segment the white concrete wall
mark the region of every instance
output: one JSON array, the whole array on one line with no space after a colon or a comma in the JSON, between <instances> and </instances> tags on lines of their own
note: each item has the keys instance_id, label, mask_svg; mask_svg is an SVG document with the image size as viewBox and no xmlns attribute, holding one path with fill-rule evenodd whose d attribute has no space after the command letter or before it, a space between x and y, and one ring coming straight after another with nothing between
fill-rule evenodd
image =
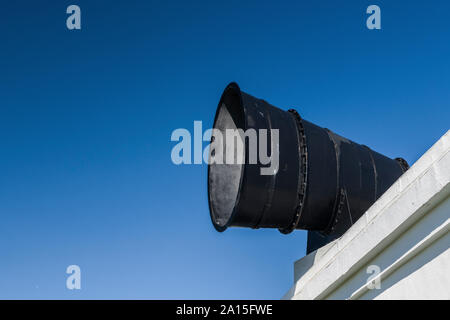
<instances>
[{"instance_id":1,"label":"white concrete wall","mask_svg":"<svg viewBox=\"0 0 450 320\"><path fill-rule=\"evenodd\" d=\"M323 298L330 299L450 299L450 233L448 233L450 212L450 198L448 198L432 210L387 247L378 255L369 261L357 272L336 289ZM380 289L369 289L359 290L367 287L366 284L372 273L367 273L367 268L372 264L380 267L381 272L394 268L380 280ZM436 237L429 237L439 231Z\"/></svg>"}]
</instances>

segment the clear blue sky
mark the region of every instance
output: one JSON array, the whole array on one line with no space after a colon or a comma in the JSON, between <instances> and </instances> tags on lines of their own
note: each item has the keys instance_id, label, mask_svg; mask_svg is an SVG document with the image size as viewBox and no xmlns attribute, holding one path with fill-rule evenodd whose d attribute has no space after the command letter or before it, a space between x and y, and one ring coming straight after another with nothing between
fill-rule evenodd
<instances>
[{"instance_id":1,"label":"clear blue sky","mask_svg":"<svg viewBox=\"0 0 450 320\"><path fill-rule=\"evenodd\" d=\"M193 120L202 120L205 127L211 126L221 92L230 81L237 81L243 90L285 109L295 106L303 117L391 157L402 156L412 164L450 127L450 29L448 23L450 3L446 1L114 1L74 0L70 1L1 1L0 17L0 298L279 298L292 286L293 262L305 254L306 233L301 231L285 236L274 230L229 229L224 233L217 233L210 222L207 202L205 165L175 166L170 160L171 132L177 128L193 129ZM82 13L82 31L69 31L66 27L66 7L71 4L80 5ZM382 30L369 31L365 25L366 9L371 3L381 6ZM66 266L78 264L82 272L82 290L66 290Z\"/></svg>"}]
</instances>

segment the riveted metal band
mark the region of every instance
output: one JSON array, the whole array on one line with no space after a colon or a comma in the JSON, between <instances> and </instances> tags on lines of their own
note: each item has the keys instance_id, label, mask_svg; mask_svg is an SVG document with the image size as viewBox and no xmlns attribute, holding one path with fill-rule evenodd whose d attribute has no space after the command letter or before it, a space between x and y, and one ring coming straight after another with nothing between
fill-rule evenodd
<instances>
[{"instance_id":1,"label":"riveted metal band","mask_svg":"<svg viewBox=\"0 0 450 320\"><path fill-rule=\"evenodd\" d=\"M395 158L395 159L399 164L402 169L403 173L405 172L409 169L409 165L405 159L398 157L399 158Z\"/></svg>"},{"instance_id":2,"label":"riveted metal band","mask_svg":"<svg viewBox=\"0 0 450 320\"><path fill-rule=\"evenodd\" d=\"M292 221L288 227L279 230L282 234L287 234L293 231L298 226L302 212L304 207L306 192L307 183L308 161L308 156L305 132L301 117L297 111L293 109L287 111L290 112L295 120L298 132L299 146L299 175L297 192L298 194L298 201L297 206L295 211L295 215Z\"/></svg>"}]
</instances>

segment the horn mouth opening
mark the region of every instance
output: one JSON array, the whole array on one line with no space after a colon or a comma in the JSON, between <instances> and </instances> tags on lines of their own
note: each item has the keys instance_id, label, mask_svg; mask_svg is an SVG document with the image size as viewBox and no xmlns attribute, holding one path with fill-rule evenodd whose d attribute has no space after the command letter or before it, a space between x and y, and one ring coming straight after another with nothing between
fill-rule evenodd
<instances>
[{"instance_id":1,"label":"horn mouth opening","mask_svg":"<svg viewBox=\"0 0 450 320\"><path fill-rule=\"evenodd\" d=\"M246 124L241 92L239 86L235 83L231 83L225 89L218 105L215 117L211 139L208 172L208 198L211 220L216 230L222 232L229 226L237 209L245 166L245 161L239 161L239 159L245 160L245 144L242 136L238 135L232 138L240 139L241 143L235 141L231 144L226 141L227 136L226 131L240 129L245 130ZM213 157L219 156L219 152L222 160L217 162L211 161ZM232 153L234 157L226 157ZM234 161L227 161L228 158Z\"/></svg>"}]
</instances>

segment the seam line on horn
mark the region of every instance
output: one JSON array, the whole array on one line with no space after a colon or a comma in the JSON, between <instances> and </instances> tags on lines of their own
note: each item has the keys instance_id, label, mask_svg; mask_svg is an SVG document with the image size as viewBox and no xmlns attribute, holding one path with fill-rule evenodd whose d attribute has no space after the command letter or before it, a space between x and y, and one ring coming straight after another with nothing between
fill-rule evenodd
<instances>
[{"instance_id":1,"label":"seam line on horn","mask_svg":"<svg viewBox=\"0 0 450 320\"><path fill-rule=\"evenodd\" d=\"M336 187L335 198L332 211L331 216L327 225L323 230L317 231L324 235L328 235L334 230L333 226L337 223L343 205L342 200L344 189L341 173L341 167L340 148L339 143L336 139L335 134L329 129L325 128L325 129L330 140L333 145L334 153L336 161Z\"/></svg>"},{"instance_id":2,"label":"seam line on horn","mask_svg":"<svg viewBox=\"0 0 450 320\"><path fill-rule=\"evenodd\" d=\"M276 174L269 176L268 187L267 193L266 191L267 196L263 209L258 218L253 228L258 229L260 224L264 217L267 213L270 210L273 199L275 188L277 174ZM267 113L267 116L263 118L266 120L267 127L270 131L270 144L272 147L272 122L269 113ZM258 139L258 151L259 149L259 140L260 136ZM271 147L271 156L273 153L273 151ZM268 103L263 100L262 103ZM266 152L268 151L267 149Z\"/></svg>"}]
</instances>

